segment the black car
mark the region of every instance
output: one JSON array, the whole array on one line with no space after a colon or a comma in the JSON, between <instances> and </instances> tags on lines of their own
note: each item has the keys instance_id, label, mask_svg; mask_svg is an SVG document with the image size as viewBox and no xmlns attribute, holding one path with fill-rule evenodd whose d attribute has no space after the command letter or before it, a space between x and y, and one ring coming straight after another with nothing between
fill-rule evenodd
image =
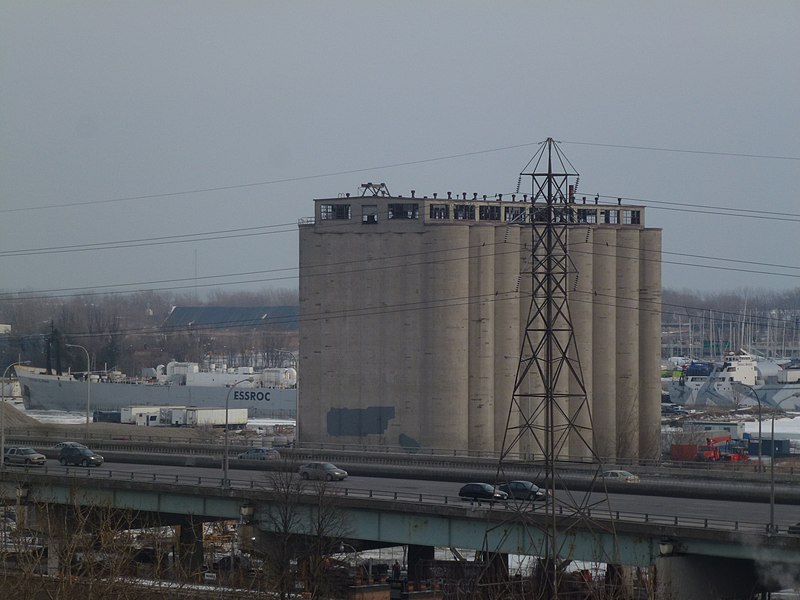
<instances>
[{"instance_id":1,"label":"black car","mask_svg":"<svg viewBox=\"0 0 800 600\"><path fill-rule=\"evenodd\" d=\"M508 498L508 494L495 488L491 485L487 483L467 483L459 491L459 497L466 500L487 500L491 502L498 501L506 501Z\"/></svg>"},{"instance_id":2,"label":"black car","mask_svg":"<svg viewBox=\"0 0 800 600\"><path fill-rule=\"evenodd\" d=\"M104 458L100 455L85 447L72 447L68 446L62 448L59 454L59 459L60 464L65 466L70 464L84 466L84 467L93 466L99 466L103 464Z\"/></svg>"},{"instance_id":3,"label":"black car","mask_svg":"<svg viewBox=\"0 0 800 600\"><path fill-rule=\"evenodd\" d=\"M509 498L520 500L529 500L533 501L540 500L545 500L548 494L546 490L529 481L523 480L514 480L499 486L498 489L508 494Z\"/></svg>"}]
</instances>

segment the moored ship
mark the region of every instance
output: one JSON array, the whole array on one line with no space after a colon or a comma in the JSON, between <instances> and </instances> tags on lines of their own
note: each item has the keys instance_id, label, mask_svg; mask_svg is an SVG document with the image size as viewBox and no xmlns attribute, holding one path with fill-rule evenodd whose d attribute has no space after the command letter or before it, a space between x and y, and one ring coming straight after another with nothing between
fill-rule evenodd
<instances>
[{"instance_id":1,"label":"moored ship","mask_svg":"<svg viewBox=\"0 0 800 600\"><path fill-rule=\"evenodd\" d=\"M146 371L141 378L130 378L116 371L89 374L88 400L92 411L112 411L132 406L170 406L225 407L227 397L229 408L247 408L249 418L280 418L295 419L297 414L296 370L290 368L268 369L257 371L250 367L225 368L203 371L197 363L171 362ZM87 402L87 373L48 374L46 369L18 365L15 369L21 388L22 401L26 409L44 410L85 411Z\"/></svg>"},{"instance_id":2,"label":"moored ship","mask_svg":"<svg viewBox=\"0 0 800 600\"><path fill-rule=\"evenodd\" d=\"M672 377L670 381L664 382L664 389L669 393L671 401L675 404L692 407L715 407L729 409L744 405L753 405L760 402L766 407L779 407L785 410L800 410L800 363L794 362L779 363L767 360L758 360L746 351L727 352L721 365L693 362L677 377ZM757 400L753 394L759 395Z\"/></svg>"}]
</instances>

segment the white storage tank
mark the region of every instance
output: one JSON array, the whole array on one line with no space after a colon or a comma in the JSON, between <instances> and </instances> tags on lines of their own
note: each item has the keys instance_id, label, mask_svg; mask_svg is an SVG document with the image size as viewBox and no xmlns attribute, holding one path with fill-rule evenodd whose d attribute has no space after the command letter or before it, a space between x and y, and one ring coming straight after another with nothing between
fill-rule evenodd
<instances>
[{"instance_id":1,"label":"white storage tank","mask_svg":"<svg viewBox=\"0 0 800 600\"><path fill-rule=\"evenodd\" d=\"M263 370L261 378L262 385L265 387L285 388L294 387L297 383L297 371L293 368L268 368Z\"/></svg>"}]
</instances>

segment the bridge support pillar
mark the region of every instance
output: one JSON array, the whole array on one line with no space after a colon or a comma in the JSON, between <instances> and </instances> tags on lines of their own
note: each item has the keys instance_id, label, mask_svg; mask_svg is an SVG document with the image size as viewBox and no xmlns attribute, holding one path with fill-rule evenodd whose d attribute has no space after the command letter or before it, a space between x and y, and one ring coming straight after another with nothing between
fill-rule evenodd
<instances>
[{"instance_id":1,"label":"bridge support pillar","mask_svg":"<svg viewBox=\"0 0 800 600\"><path fill-rule=\"evenodd\" d=\"M407 567L408 577L410 580L415 581L419 579L417 574L419 570L417 567L421 561L432 561L434 558L434 547L430 546L408 545L408 563Z\"/></svg>"},{"instance_id":2,"label":"bridge support pillar","mask_svg":"<svg viewBox=\"0 0 800 600\"><path fill-rule=\"evenodd\" d=\"M177 526L178 540L178 554L177 559L179 568L179 572L188 578L196 578L200 576L201 568L203 564L203 522L197 519L192 515L187 515L181 524Z\"/></svg>"},{"instance_id":3,"label":"bridge support pillar","mask_svg":"<svg viewBox=\"0 0 800 600\"><path fill-rule=\"evenodd\" d=\"M483 562L487 565L487 574L490 582L507 581L509 577L509 565L508 554L485 551L481 553Z\"/></svg>"},{"instance_id":4,"label":"bridge support pillar","mask_svg":"<svg viewBox=\"0 0 800 600\"><path fill-rule=\"evenodd\" d=\"M680 555L656 558L656 575L657 597L666 600L706 600L710 598L725 598L731 600L749 600L757 593L765 591L759 583L759 578L755 563L750 560L700 556L686 556Z\"/></svg>"},{"instance_id":5,"label":"bridge support pillar","mask_svg":"<svg viewBox=\"0 0 800 600\"><path fill-rule=\"evenodd\" d=\"M32 504L17 507L17 528L38 532L44 538L47 548L46 569L47 575L56 576L62 568L69 567L71 562L75 559L78 547L73 543L69 544L65 542L79 533L84 534L86 530L85 523L78 523L75 519L70 517L65 506Z\"/></svg>"},{"instance_id":6,"label":"bridge support pillar","mask_svg":"<svg viewBox=\"0 0 800 600\"><path fill-rule=\"evenodd\" d=\"M50 539L47 544L46 574L50 576L57 576L59 572L61 564L60 558L63 551L63 544L60 538Z\"/></svg>"}]
</instances>

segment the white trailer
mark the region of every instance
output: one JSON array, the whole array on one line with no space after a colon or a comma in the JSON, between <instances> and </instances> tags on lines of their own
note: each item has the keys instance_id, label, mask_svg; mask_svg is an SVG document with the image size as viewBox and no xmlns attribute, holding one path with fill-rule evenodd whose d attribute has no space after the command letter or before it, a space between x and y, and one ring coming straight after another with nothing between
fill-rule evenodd
<instances>
[{"instance_id":1,"label":"white trailer","mask_svg":"<svg viewBox=\"0 0 800 600\"><path fill-rule=\"evenodd\" d=\"M120 414L120 423L133 424L139 426L145 426L158 425L160 411L160 407L146 406L141 406L123 407Z\"/></svg>"},{"instance_id":2,"label":"white trailer","mask_svg":"<svg viewBox=\"0 0 800 600\"><path fill-rule=\"evenodd\" d=\"M154 406L145 405L147 406L138 406L122 407L120 410L120 423L131 424L142 426L155 426L162 425L162 416L165 411L174 410L185 410L184 407Z\"/></svg>"},{"instance_id":3,"label":"white trailer","mask_svg":"<svg viewBox=\"0 0 800 600\"><path fill-rule=\"evenodd\" d=\"M743 421L729 421L725 422L719 421L687 421L683 423L683 431L695 433L695 432L708 433L707 437L717 437L719 433L728 434L734 439L740 440L744 438L745 429ZM714 435L709 435L714 432Z\"/></svg>"},{"instance_id":4,"label":"white trailer","mask_svg":"<svg viewBox=\"0 0 800 600\"><path fill-rule=\"evenodd\" d=\"M192 427L201 426L224 427L226 422L226 408L205 408L178 406L132 406L120 408L120 422L142 426L185 426ZM229 428L241 429L246 426L248 417L248 408L229 408L227 419Z\"/></svg>"},{"instance_id":5,"label":"white trailer","mask_svg":"<svg viewBox=\"0 0 800 600\"><path fill-rule=\"evenodd\" d=\"M224 427L226 422L226 410L223 408L204 408L188 407L186 410L186 426L219 426ZM248 408L228 408L227 421L229 428L233 428L240 429L246 426L248 415Z\"/></svg>"},{"instance_id":6,"label":"white trailer","mask_svg":"<svg viewBox=\"0 0 800 600\"><path fill-rule=\"evenodd\" d=\"M159 421L161 425L168 426L181 426L186 425L186 414L187 410L186 407L163 407L160 411Z\"/></svg>"}]
</instances>

